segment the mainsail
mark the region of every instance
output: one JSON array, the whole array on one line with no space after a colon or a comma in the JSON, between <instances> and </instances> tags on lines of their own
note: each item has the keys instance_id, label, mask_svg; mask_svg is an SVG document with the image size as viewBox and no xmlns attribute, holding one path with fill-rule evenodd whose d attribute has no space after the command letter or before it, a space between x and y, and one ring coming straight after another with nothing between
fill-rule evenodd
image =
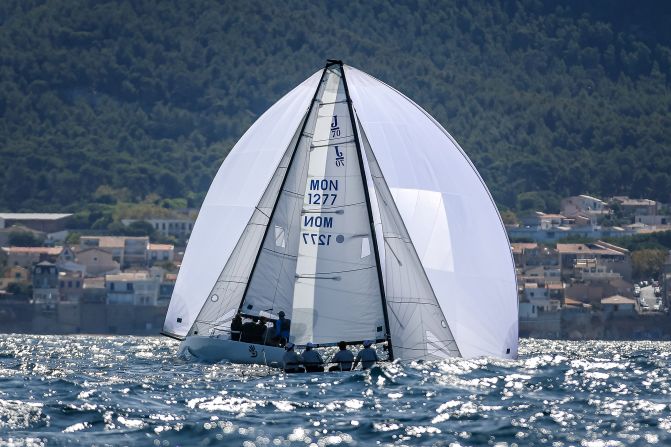
<instances>
[{"instance_id":1,"label":"mainsail","mask_svg":"<svg viewBox=\"0 0 671 447\"><path fill-rule=\"evenodd\" d=\"M172 336L208 337L225 335L235 314L273 318L282 310L292 320L290 340L300 345L308 343L333 344L341 340L356 342L367 339L387 342L391 358L420 359L488 355L514 358L517 353L517 302L514 269L507 236L489 192L467 157L448 133L420 107L389 86L336 60L280 100L254 124L226 158L207 196L192 235L169 308L164 332Z\"/></svg>"},{"instance_id":2,"label":"mainsail","mask_svg":"<svg viewBox=\"0 0 671 447\"><path fill-rule=\"evenodd\" d=\"M340 341L384 340L388 333L384 316L385 312L371 226L372 219L367 202L361 161L340 64L332 64L326 70L300 133L295 135L251 220L213 288L190 333L214 333L218 330L224 330L237 310L248 316L276 315L281 310L292 320L291 342L301 344L311 343L334 344Z\"/></svg>"}]
</instances>

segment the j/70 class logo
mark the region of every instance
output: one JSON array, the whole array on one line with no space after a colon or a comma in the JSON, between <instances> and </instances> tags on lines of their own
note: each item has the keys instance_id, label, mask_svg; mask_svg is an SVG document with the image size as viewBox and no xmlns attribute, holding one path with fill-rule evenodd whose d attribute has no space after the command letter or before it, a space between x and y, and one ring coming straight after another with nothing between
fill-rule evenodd
<instances>
[{"instance_id":1,"label":"j/70 class logo","mask_svg":"<svg viewBox=\"0 0 671 447\"><path fill-rule=\"evenodd\" d=\"M250 356L253 358L257 357L258 353L257 354L256 348L254 345L250 345L249 348Z\"/></svg>"}]
</instances>

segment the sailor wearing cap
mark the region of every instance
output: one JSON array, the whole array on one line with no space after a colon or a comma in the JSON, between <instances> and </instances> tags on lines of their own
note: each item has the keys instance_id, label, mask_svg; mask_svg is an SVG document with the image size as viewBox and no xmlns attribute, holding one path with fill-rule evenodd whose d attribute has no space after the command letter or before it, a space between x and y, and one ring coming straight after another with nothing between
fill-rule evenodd
<instances>
[{"instance_id":1,"label":"sailor wearing cap","mask_svg":"<svg viewBox=\"0 0 671 447\"><path fill-rule=\"evenodd\" d=\"M290 332L291 320L286 318L285 317L285 312L281 310L278 314L279 318L275 322L275 335L274 339L279 344L277 345L282 346L288 341Z\"/></svg>"},{"instance_id":2,"label":"sailor wearing cap","mask_svg":"<svg viewBox=\"0 0 671 447\"><path fill-rule=\"evenodd\" d=\"M323 372L324 368L323 366L324 362L320 354L314 349L315 345L310 342L308 342L302 355L304 365L307 372Z\"/></svg>"},{"instance_id":3,"label":"sailor wearing cap","mask_svg":"<svg viewBox=\"0 0 671 447\"><path fill-rule=\"evenodd\" d=\"M283 367L285 372L305 372L304 368L300 366L303 362L302 357L294 351L294 344L290 342L285 345L285 352L283 358Z\"/></svg>"},{"instance_id":4,"label":"sailor wearing cap","mask_svg":"<svg viewBox=\"0 0 671 447\"><path fill-rule=\"evenodd\" d=\"M379 360L375 350L372 347L373 341L369 340L365 340L363 343L364 348L358 353L356 358L352 369L355 369L360 361L362 365L362 369L368 369L372 367Z\"/></svg>"},{"instance_id":5,"label":"sailor wearing cap","mask_svg":"<svg viewBox=\"0 0 671 447\"><path fill-rule=\"evenodd\" d=\"M331 362L336 364L329 368L329 371L350 371L352 368L352 364L354 360L354 356L352 352L347 348L347 343L344 341L340 341L338 345L340 350L332 357Z\"/></svg>"}]
</instances>

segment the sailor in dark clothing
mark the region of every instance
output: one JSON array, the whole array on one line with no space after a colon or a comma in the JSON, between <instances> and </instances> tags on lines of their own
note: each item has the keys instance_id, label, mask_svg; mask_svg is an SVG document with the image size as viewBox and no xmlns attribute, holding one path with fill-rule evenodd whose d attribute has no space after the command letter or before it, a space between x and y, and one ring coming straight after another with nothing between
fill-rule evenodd
<instances>
[{"instance_id":1,"label":"sailor in dark clothing","mask_svg":"<svg viewBox=\"0 0 671 447\"><path fill-rule=\"evenodd\" d=\"M231 328L231 340L236 341L240 341L242 328L242 318L240 314L238 313L233 319L231 323L230 330Z\"/></svg>"},{"instance_id":2,"label":"sailor in dark clothing","mask_svg":"<svg viewBox=\"0 0 671 447\"><path fill-rule=\"evenodd\" d=\"M263 343L263 336L265 329L265 325L256 317L254 317L251 322L244 323L242 326L241 337L241 341L245 342L256 343Z\"/></svg>"},{"instance_id":3,"label":"sailor in dark clothing","mask_svg":"<svg viewBox=\"0 0 671 447\"><path fill-rule=\"evenodd\" d=\"M346 342L342 341L338 344L340 350L337 352L331 360L331 363L337 363L330 367L328 371L350 371L352 368L352 364L354 360L354 355L349 349L348 351Z\"/></svg>"},{"instance_id":4,"label":"sailor in dark clothing","mask_svg":"<svg viewBox=\"0 0 671 447\"><path fill-rule=\"evenodd\" d=\"M275 332L274 341L280 346L284 346L287 342L289 338L290 332L291 320L286 318L283 310L278 313L279 318L274 322L275 328Z\"/></svg>"}]
</instances>

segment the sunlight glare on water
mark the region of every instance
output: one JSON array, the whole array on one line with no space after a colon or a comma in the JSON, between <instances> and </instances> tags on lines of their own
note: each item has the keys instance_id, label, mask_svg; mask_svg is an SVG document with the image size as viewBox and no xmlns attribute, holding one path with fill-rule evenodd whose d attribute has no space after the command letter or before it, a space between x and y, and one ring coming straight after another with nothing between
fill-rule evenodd
<instances>
[{"instance_id":1,"label":"sunlight glare on water","mask_svg":"<svg viewBox=\"0 0 671 447\"><path fill-rule=\"evenodd\" d=\"M522 340L519 360L477 359L385 364L366 372L285 375L267 367L189 362L176 358L177 342L160 337L0 335L0 446L75 445L146 445L165 446L218 444L251 446L410 445L513 445L582 446L667 445L671 444L670 342L579 342L536 340Z\"/></svg>"}]
</instances>

